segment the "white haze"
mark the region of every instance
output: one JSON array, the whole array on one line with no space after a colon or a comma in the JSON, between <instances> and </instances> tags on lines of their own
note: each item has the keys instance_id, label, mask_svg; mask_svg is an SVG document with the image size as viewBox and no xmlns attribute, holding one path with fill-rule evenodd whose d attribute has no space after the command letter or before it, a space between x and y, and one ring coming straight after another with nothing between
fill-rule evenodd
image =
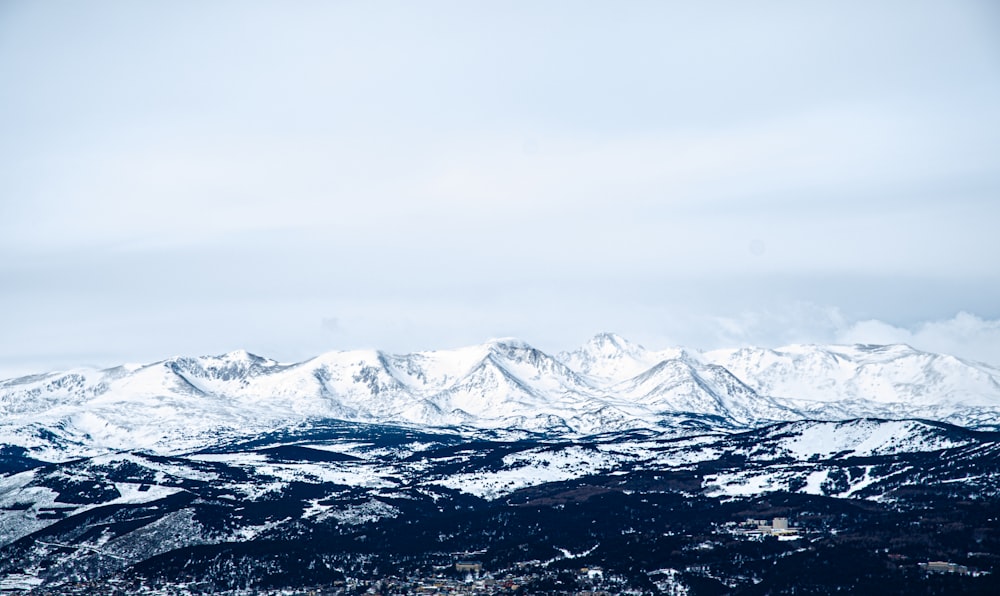
<instances>
[{"instance_id":1,"label":"white haze","mask_svg":"<svg viewBox=\"0 0 1000 596\"><path fill-rule=\"evenodd\" d=\"M492 336L517 336L550 350L568 349L608 329L654 346L685 344L708 349L728 345L889 341L999 364L1000 238L1000 13L993 2L629 3L572 2L479 4L459 2L9 2L0 5L0 375L247 349L286 361L336 349L376 347L399 352L476 344Z\"/></svg>"}]
</instances>

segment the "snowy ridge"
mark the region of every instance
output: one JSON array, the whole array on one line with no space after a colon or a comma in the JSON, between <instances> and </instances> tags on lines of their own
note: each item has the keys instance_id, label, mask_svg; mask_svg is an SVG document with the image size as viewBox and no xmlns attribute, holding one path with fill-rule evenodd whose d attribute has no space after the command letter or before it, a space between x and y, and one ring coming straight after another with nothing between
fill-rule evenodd
<instances>
[{"instance_id":1,"label":"snowy ridge","mask_svg":"<svg viewBox=\"0 0 1000 596\"><path fill-rule=\"evenodd\" d=\"M222 440L316 420L331 419L371 423L584 434L642 428L704 428L747 429L779 421L919 418L981 428L996 428L1000 415L1000 369L902 346L791 346L779 349L749 348L703 352L681 348L653 351L605 332L574 351L550 355L520 340L500 339L465 348L399 355L373 350L330 352L300 363L281 363L242 351L208 357L180 357L145 365L45 374L0 381L0 444L24 446L37 458L53 460L136 449L162 453L180 453Z\"/></svg>"}]
</instances>

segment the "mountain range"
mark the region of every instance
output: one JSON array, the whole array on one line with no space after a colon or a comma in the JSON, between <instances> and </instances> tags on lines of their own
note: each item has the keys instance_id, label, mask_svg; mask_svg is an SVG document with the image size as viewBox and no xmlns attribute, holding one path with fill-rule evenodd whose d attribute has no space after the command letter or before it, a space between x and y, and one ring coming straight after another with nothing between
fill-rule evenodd
<instances>
[{"instance_id":1,"label":"mountain range","mask_svg":"<svg viewBox=\"0 0 1000 596\"><path fill-rule=\"evenodd\" d=\"M923 352L905 345L794 345L776 349L750 348L704 351L681 348L650 350L614 334L602 333L574 351L548 354L518 339L499 339L465 348L398 355L374 350L330 352L299 363L281 363L240 350L219 356L179 357L144 365L125 365L105 370L80 369L0 381L0 444L20 445L39 459L51 461L135 449L164 454L192 451L219 440L327 419L475 431L550 433L572 435L639 429L685 432L695 429L748 429L775 422L802 420L843 420L867 417L890 419L921 418L985 430L1000 428L1000 369L946 355Z\"/></svg>"},{"instance_id":2,"label":"mountain range","mask_svg":"<svg viewBox=\"0 0 1000 596\"><path fill-rule=\"evenodd\" d=\"M330 352L300 363L282 363L240 350L219 356L172 358L154 363L40 374L0 382L0 590L32 594L255 594L265 590L304 594L419 593L540 594L989 593L1000 591L1000 369L902 345L807 345L706 351L678 348L650 350L612 334L600 334L575 350L550 355L516 339L497 339L472 347L398 355L374 350ZM793 531L759 530L774 517ZM928 562L955 572L946 577L926 573Z\"/></svg>"}]
</instances>

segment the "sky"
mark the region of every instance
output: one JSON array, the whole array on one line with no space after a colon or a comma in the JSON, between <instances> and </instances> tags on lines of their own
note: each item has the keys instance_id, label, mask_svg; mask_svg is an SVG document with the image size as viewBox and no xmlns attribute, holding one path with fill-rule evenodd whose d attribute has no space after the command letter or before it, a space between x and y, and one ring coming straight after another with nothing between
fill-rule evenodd
<instances>
[{"instance_id":1,"label":"sky","mask_svg":"<svg viewBox=\"0 0 1000 596\"><path fill-rule=\"evenodd\" d=\"M450 348L513 335L548 351L571 349L598 332L612 331L653 348L680 345L701 348L802 343L906 343L1000 366L1000 5L990 0L783 2L440 2L325 1L263 2L0 0L0 379L39 371L217 353L242 348L283 361L299 361L329 350L379 348L394 352Z\"/></svg>"}]
</instances>

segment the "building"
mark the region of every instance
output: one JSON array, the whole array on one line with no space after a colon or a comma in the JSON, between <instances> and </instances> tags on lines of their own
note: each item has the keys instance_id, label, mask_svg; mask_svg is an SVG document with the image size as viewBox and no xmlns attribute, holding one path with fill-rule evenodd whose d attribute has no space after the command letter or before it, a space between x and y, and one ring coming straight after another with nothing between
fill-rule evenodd
<instances>
[{"instance_id":1,"label":"building","mask_svg":"<svg viewBox=\"0 0 1000 596\"><path fill-rule=\"evenodd\" d=\"M919 566L928 573L951 573L963 575L967 575L970 573L968 567L954 563L942 561L932 561L927 563L920 563Z\"/></svg>"},{"instance_id":2,"label":"building","mask_svg":"<svg viewBox=\"0 0 1000 596\"><path fill-rule=\"evenodd\" d=\"M584 567L579 569L579 575L585 576L589 579L603 579L604 572L601 567Z\"/></svg>"},{"instance_id":3,"label":"building","mask_svg":"<svg viewBox=\"0 0 1000 596\"><path fill-rule=\"evenodd\" d=\"M482 572L482 566L481 562L475 561L459 561L455 563L455 571L473 573L477 575Z\"/></svg>"},{"instance_id":4,"label":"building","mask_svg":"<svg viewBox=\"0 0 1000 596\"><path fill-rule=\"evenodd\" d=\"M771 520L753 519L748 519L742 530L738 530L737 533L750 536L775 536L782 540L795 540L801 535L798 529L789 527L789 521L787 517L776 517Z\"/></svg>"}]
</instances>

